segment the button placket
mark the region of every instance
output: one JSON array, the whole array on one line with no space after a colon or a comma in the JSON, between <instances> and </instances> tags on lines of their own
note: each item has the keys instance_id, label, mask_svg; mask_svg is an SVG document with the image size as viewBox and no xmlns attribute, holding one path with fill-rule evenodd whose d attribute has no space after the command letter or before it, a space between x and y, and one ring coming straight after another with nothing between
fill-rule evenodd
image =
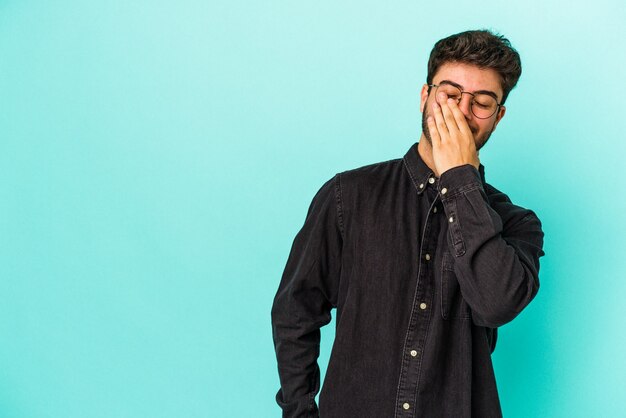
<instances>
[{"instance_id":1,"label":"button placket","mask_svg":"<svg viewBox=\"0 0 626 418\"><path fill-rule=\"evenodd\" d=\"M418 268L417 286L414 294L413 305L406 336L398 387L395 418L413 416L418 406L417 401L417 396L420 380L421 358L420 354L423 350L432 318L431 304L434 290L434 270L433 263L434 257L433 252L437 243L438 237L437 231L441 228L441 222L445 218L434 216L430 210L427 214L425 227L420 238L420 245L421 257L417 260Z\"/></svg>"}]
</instances>

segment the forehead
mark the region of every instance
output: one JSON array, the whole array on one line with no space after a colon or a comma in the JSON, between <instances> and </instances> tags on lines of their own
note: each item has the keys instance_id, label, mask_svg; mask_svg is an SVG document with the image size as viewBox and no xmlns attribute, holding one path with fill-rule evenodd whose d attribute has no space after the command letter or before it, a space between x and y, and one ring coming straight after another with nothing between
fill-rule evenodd
<instances>
[{"instance_id":1,"label":"forehead","mask_svg":"<svg viewBox=\"0 0 626 418\"><path fill-rule=\"evenodd\" d=\"M503 94L499 75L494 69L482 68L474 65L462 63L449 62L444 64L438 69L433 78L433 83L436 84L444 80L452 81L462 86L464 91L472 92L482 90L493 91L501 99Z\"/></svg>"}]
</instances>

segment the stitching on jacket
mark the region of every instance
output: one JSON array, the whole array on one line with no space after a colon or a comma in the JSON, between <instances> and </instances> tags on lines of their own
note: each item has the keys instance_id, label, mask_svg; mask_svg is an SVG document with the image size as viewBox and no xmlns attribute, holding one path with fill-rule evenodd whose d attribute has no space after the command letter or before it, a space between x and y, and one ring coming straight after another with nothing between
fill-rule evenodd
<instances>
[{"instance_id":1,"label":"stitching on jacket","mask_svg":"<svg viewBox=\"0 0 626 418\"><path fill-rule=\"evenodd\" d=\"M338 222L339 228L343 238L345 239L345 232L343 219L342 202L341 176L339 172L335 177L335 187L336 209L338 218Z\"/></svg>"}]
</instances>

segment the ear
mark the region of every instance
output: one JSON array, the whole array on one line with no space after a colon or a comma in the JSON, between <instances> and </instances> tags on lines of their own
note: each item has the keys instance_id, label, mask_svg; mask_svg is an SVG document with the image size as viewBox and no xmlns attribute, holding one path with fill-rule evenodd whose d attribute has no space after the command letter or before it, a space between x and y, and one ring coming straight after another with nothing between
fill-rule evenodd
<instances>
[{"instance_id":1,"label":"ear","mask_svg":"<svg viewBox=\"0 0 626 418\"><path fill-rule=\"evenodd\" d=\"M506 112L506 107L502 105L497 113L492 132L495 131L496 127L504 116Z\"/></svg>"},{"instance_id":2,"label":"ear","mask_svg":"<svg viewBox=\"0 0 626 418\"><path fill-rule=\"evenodd\" d=\"M424 112L425 105L428 98L428 91L429 89L428 84L424 84L422 87L420 95L421 96L420 107L420 112Z\"/></svg>"}]
</instances>

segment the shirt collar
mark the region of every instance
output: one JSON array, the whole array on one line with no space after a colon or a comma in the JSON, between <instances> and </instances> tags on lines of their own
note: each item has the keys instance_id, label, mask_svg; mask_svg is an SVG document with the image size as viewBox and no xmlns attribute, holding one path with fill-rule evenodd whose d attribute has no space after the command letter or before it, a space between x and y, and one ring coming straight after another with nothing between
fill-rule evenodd
<instances>
[{"instance_id":1,"label":"shirt collar","mask_svg":"<svg viewBox=\"0 0 626 418\"><path fill-rule=\"evenodd\" d=\"M409 149L403 158L404 164L417 190L418 194L422 194L429 184L429 179L431 178L436 179L434 172L428 167L419 154L418 149L418 144L416 141ZM479 171L483 185L485 182L484 167L481 163L479 166ZM430 180L430 184L434 183L434 180Z\"/></svg>"}]
</instances>

